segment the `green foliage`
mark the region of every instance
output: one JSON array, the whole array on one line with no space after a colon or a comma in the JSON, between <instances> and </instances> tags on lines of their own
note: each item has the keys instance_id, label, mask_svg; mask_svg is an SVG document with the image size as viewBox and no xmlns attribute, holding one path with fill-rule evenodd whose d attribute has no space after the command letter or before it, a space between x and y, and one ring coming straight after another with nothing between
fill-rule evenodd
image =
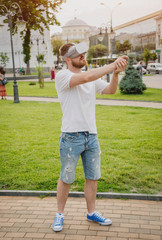
<instances>
[{"instance_id":1,"label":"green foliage","mask_svg":"<svg viewBox=\"0 0 162 240\"><path fill-rule=\"evenodd\" d=\"M89 48L88 53L88 58L95 58L104 56L107 51L107 50L106 46L102 45L103 44L97 44L99 45L92 46Z\"/></svg>"},{"instance_id":2,"label":"green foliage","mask_svg":"<svg viewBox=\"0 0 162 240\"><path fill-rule=\"evenodd\" d=\"M134 56L133 55L129 55L129 61L127 67L125 71L125 75L122 79L119 84L120 92L124 94L142 94L145 89L146 91L146 85L143 83L139 73L135 68L134 70L133 64L134 60Z\"/></svg>"},{"instance_id":3,"label":"green foliage","mask_svg":"<svg viewBox=\"0 0 162 240\"><path fill-rule=\"evenodd\" d=\"M129 40L125 40L124 43L120 43L120 41L117 41L115 47L115 48L118 53L122 52L123 53L127 53L128 50L130 50L132 45L129 43Z\"/></svg>"},{"instance_id":4,"label":"green foliage","mask_svg":"<svg viewBox=\"0 0 162 240\"><path fill-rule=\"evenodd\" d=\"M100 58L99 63L101 66L105 65L106 61L106 59L101 59Z\"/></svg>"},{"instance_id":5,"label":"green foliage","mask_svg":"<svg viewBox=\"0 0 162 240\"><path fill-rule=\"evenodd\" d=\"M141 55L137 55L136 58L137 62L141 61L142 60L142 56Z\"/></svg>"},{"instance_id":6,"label":"green foliage","mask_svg":"<svg viewBox=\"0 0 162 240\"><path fill-rule=\"evenodd\" d=\"M1 52L0 55L0 62L4 68L5 67L6 67L7 62L9 62L9 56L8 58L6 51L5 53Z\"/></svg>"},{"instance_id":7,"label":"green foliage","mask_svg":"<svg viewBox=\"0 0 162 240\"><path fill-rule=\"evenodd\" d=\"M94 45L95 46L91 46L88 50L88 54L87 58L96 58L97 57L96 50L96 46Z\"/></svg>"},{"instance_id":8,"label":"green foliage","mask_svg":"<svg viewBox=\"0 0 162 240\"><path fill-rule=\"evenodd\" d=\"M51 0L33 0L35 1L27 0L15 0L13 1L19 4L22 11L22 16L24 21L25 19L26 23L26 27L25 31L21 32L21 35L23 39L23 52L25 56L24 59L25 64L26 62L28 69L29 67L29 61L31 56L30 53L30 40L31 33L30 35L31 30L35 30L33 31L39 30L40 34L43 35L44 31L45 28L49 30L49 25L57 25L61 24L57 21L55 13L57 13L59 8L61 4L65 2L67 0L59 0L55 1ZM19 13L18 9L17 8L16 14L13 16L12 21L13 29L13 33L16 33L17 31L16 21L20 14ZM6 6L8 8L10 8L11 4L13 4L12 0L5 1L7 0L1 0L2 4ZM29 72L29 70L26 71Z\"/></svg>"},{"instance_id":9,"label":"green foliage","mask_svg":"<svg viewBox=\"0 0 162 240\"><path fill-rule=\"evenodd\" d=\"M156 52L153 52L151 55L151 60L155 61L157 59L157 55Z\"/></svg>"},{"instance_id":10,"label":"green foliage","mask_svg":"<svg viewBox=\"0 0 162 240\"><path fill-rule=\"evenodd\" d=\"M74 39L76 40L71 40L67 42L69 43L76 43L76 44L80 43L80 40Z\"/></svg>"},{"instance_id":11,"label":"green foliage","mask_svg":"<svg viewBox=\"0 0 162 240\"><path fill-rule=\"evenodd\" d=\"M43 64L47 63L44 61L44 54L38 54L40 55L36 56L38 63L37 67L36 65L36 69L38 72L38 79L40 87L40 88L44 88L44 83L43 68Z\"/></svg>"},{"instance_id":12,"label":"green foliage","mask_svg":"<svg viewBox=\"0 0 162 240\"><path fill-rule=\"evenodd\" d=\"M51 42L53 49L53 54L57 56L57 64L59 61L59 54L60 56L59 51L60 47L64 44L63 40L59 39L57 40L53 39Z\"/></svg>"},{"instance_id":13,"label":"green foliage","mask_svg":"<svg viewBox=\"0 0 162 240\"><path fill-rule=\"evenodd\" d=\"M30 86L35 85L36 85L36 82L30 82L29 84Z\"/></svg>"},{"instance_id":14,"label":"green foliage","mask_svg":"<svg viewBox=\"0 0 162 240\"><path fill-rule=\"evenodd\" d=\"M44 59L45 55L44 57L44 54L40 54L36 56L38 63L42 63L42 65L46 63L46 61Z\"/></svg>"},{"instance_id":15,"label":"green foliage","mask_svg":"<svg viewBox=\"0 0 162 240\"><path fill-rule=\"evenodd\" d=\"M144 47L144 51L142 55L143 57L144 62L145 61L147 67L148 63L148 62L151 57L151 53L149 49L145 48Z\"/></svg>"},{"instance_id":16,"label":"green foliage","mask_svg":"<svg viewBox=\"0 0 162 240\"><path fill-rule=\"evenodd\" d=\"M87 59L86 59L89 65L90 64L94 61L92 61L92 57L91 56L87 56Z\"/></svg>"},{"instance_id":17,"label":"green foliage","mask_svg":"<svg viewBox=\"0 0 162 240\"><path fill-rule=\"evenodd\" d=\"M28 63L31 57L30 50L30 43L31 31L28 29L26 29L26 30L23 43L23 47L24 61L26 64Z\"/></svg>"}]
</instances>

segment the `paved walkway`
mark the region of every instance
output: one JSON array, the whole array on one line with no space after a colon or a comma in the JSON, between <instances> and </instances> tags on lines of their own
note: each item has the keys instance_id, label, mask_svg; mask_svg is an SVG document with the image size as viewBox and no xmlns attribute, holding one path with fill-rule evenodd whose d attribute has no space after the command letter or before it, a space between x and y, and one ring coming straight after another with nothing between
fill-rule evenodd
<instances>
[{"instance_id":1,"label":"paved walkway","mask_svg":"<svg viewBox=\"0 0 162 240\"><path fill-rule=\"evenodd\" d=\"M162 103L158 102L154 102L138 101L133 101L117 100L101 99L97 99L96 102L97 105L115 106L127 106L142 107L155 108L162 109ZM58 98L44 97L19 97L19 100L22 101L34 101L51 102L59 102ZM9 100L13 100L13 97L11 96L7 96L8 101Z\"/></svg>"},{"instance_id":2,"label":"paved walkway","mask_svg":"<svg viewBox=\"0 0 162 240\"><path fill-rule=\"evenodd\" d=\"M96 203L96 207L98 211L112 219L113 223L111 226L101 226L95 223L89 222L86 219L86 206L84 198L68 198L65 210L64 227L63 232L56 233L50 228L56 212L56 197L50 197L42 199L35 197L8 197L0 196L0 239L9 240L29 240L38 239L57 240L57 239L72 240L135 240L139 239L144 240L162 240L162 202L135 200L105 199L98 199Z\"/></svg>"}]
</instances>

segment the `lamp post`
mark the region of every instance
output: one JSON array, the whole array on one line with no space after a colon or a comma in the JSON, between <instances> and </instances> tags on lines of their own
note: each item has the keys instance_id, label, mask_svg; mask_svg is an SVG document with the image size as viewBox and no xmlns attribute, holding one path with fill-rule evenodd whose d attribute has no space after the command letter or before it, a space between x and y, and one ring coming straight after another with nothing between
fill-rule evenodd
<instances>
[{"instance_id":1,"label":"lamp post","mask_svg":"<svg viewBox=\"0 0 162 240\"><path fill-rule=\"evenodd\" d=\"M40 63L39 58L39 53L40 55L39 48L39 41L42 41L42 44L45 44L44 38L43 38L40 36L32 38L31 43L33 46L33 40L35 40L37 45L38 59L38 63Z\"/></svg>"},{"instance_id":2,"label":"lamp post","mask_svg":"<svg viewBox=\"0 0 162 240\"><path fill-rule=\"evenodd\" d=\"M109 48L108 43L109 45L108 38L108 28L104 26L102 27L100 27L99 30L100 31L99 34L98 39L101 43L103 41L105 34L106 36L106 41L107 53L106 64L108 64L108 60L109 50L108 51ZM110 76L111 75L107 74L107 82L110 82Z\"/></svg>"},{"instance_id":3,"label":"lamp post","mask_svg":"<svg viewBox=\"0 0 162 240\"><path fill-rule=\"evenodd\" d=\"M107 8L110 14L110 23L109 38L109 44L108 42L109 50L109 54L113 55L112 54L112 45L111 47L112 43L112 39L113 40L115 36L115 32L113 31L112 20L112 14L114 10L117 6L122 4L122 2L120 2L111 9L113 10L110 10L110 9L106 4L102 2L102 3L99 4L105 6L105 8Z\"/></svg>"},{"instance_id":4,"label":"lamp post","mask_svg":"<svg viewBox=\"0 0 162 240\"><path fill-rule=\"evenodd\" d=\"M6 15L8 19L8 24L10 32L11 51L12 55L13 71L14 83L13 82L14 95L14 103L19 103L18 87L16 79L15 68L14 51L12 35L12 15L13 17L16 13L16 9L15 6L18 7L19 19L16 23L19 29L20 28L22 29L19 31L23 31L26 25L26 23L22 18L22 12L20 7L18 3L14 2L10 5L10 7L8 8L4 5L0 5L1 10L4 9L2 16L4 16Z\"/></svg>"},{"instance_id":5,"label":"lamp post","mask_svg":"<svg viewBox=\"0 0 162 240\"><path fill-rule=\"evenodd\" d=\"M108 64L108 53L109 55L108 48L109 48L108 45L108 28L104 26L102 27L100 27L99 30L100 31L99 34L98 39L101 43L104 39L104 36L106 36L106 41L107 55L106 63Z\"/></svg>"}]
</instances>

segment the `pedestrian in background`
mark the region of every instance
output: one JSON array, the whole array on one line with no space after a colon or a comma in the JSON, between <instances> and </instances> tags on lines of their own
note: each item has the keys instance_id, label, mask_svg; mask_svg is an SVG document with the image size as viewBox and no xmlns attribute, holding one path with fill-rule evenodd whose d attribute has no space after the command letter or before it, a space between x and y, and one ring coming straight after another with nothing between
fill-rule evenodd
<instances>
[{"instance_id":1,"label":"pedestrian in background","mask_svg":"<svg viewBox=\"0 0 162 240\"><path fill-rule=\"evenodd\" d=\"M55 78L55 67L52 67L51 70L51 80L54 80Z\"/></svg>"},{"instance_id":2,"label":"pedestrian in background","mask_svg":"<svg viewBox=\"0 0 162 240\"><path fill-rule=\"evenodd\" d=\"M143 62L141 60L140 63L138 66L138 68L137 68L142 79L143 75Z\"/></svg>"},{"instance_id":3,"label":"pedestrian in background","mask_svg":"<svg viewBox=\"0 0 162 240\"><path fill-rule=\"evenodd\" d=\"M0 95L2 98L0 99L6 99L7 93L5 85L3 85L3 80L5 76L5 72L4 68L0 66Z\"/></svg>"}]
</instances>

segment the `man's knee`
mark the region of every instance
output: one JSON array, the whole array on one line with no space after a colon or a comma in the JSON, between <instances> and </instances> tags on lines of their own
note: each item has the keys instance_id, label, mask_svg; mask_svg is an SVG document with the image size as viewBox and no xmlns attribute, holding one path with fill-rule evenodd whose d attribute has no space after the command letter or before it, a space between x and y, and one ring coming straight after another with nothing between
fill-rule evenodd
<instances>
[{"instance_id":1,"label":"man's knee","mask_svg":"<svg viewBox=\"0 0 162 240\"><path fill-rule=\"evenodd\" d=\"M64 173L63 174L62 173L60 178L64 183L68 184L72 184L75 180L75 174L72 170L72 168L71 170L69 166L68 168L66 168Z\"/></svg>"}]
</instances>

